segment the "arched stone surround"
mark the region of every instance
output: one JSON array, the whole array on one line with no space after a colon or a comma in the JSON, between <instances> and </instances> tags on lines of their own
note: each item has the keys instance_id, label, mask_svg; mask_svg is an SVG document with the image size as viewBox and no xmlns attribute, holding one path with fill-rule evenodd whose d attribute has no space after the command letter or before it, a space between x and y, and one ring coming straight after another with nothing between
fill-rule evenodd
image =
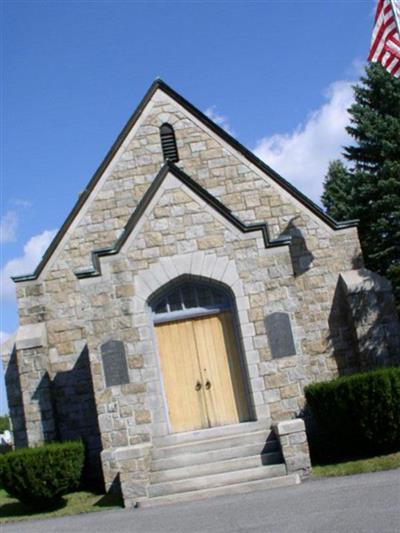
<instances>
[{"instance_id":1,"label":"arched stone surround","mask_svg":"<svg viewBox=\"0 0 400 533\"><path fill-rule=\"evenodd\" d=\"M259 356L253 342L254 326L250 321L248 312L250 307L249 299L244 293L243 286L234 261L224 257L218 257L214 254L200 251L180 256L162 258L147 269L139 272L134 278L133 317L133 325L138 321L148 332L143 332L145 337L150 338L153 346L152 353L147 353L147 363L158 368L159 380L162 388L162 377L154 334L153 317L148 303L154 295L167 285L183 277L221 284L228 288L233 297L238 329L238 338L247 376L244 377L248 385L250 405L254 418L261 419L269 419L269 412L261 394L257 394L260 387L257 365L259 361ZM158 412L154 412L156 402L153 403L153 416L155 420L165 419L164 421L153 424L153 435L159 436L168 432L166 399L163 393L163 406L158 405Z\"/></svg>"}]
</instances>

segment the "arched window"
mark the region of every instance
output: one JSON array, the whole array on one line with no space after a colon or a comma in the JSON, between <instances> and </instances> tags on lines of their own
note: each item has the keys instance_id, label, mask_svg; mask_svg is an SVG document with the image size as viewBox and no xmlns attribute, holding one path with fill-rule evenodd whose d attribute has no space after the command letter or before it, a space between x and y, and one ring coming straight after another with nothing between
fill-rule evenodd
<instances>
[{"instance_id":1,"label":"arched window","mask_svg":"<svg viewBox=\"0 0 400 533\"><path fill-rule=\"evenodd\" d=\"M160 136L164 159L165 161L178 162L179 160L178 152L176 142L174 130L172 126L168 123L164 123L160 128Z\"/></svg>"},{"instance_id":2,"label":"arched window","mask_svg":"<svg viewBox=\"0 0 400 533\"><path fill-rule=\"evenodd\" d=\"M156 323L168 321L191 316L200 316L229 309L231 305L230 297L224 290L205 283L187 281L171 288L154 299L150 304L153 312L154 320Z\"/></svg>"}]
</instances>

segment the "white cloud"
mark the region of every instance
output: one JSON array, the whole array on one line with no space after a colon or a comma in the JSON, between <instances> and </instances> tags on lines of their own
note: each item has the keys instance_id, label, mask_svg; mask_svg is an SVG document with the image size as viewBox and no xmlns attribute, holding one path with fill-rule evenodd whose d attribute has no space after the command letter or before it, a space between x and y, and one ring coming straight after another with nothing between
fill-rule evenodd
<instances>
[{"instance_id":1,"label":"white cloud","mask_svg":"<svg viewBox=\"0 0 400 533\"><path fill-rule=\"evenodd\" d=\"M10 335L9 333L2 331L0 331L0 345L1 345L6 342Z\"/></svg>"},{"instance_id":2,"label":"white cloud","mask_svg":"<svg viewBox=\"0 0 400 533\"><path fill-rule=\"evenodd\" d=\"M212 105L205 110L205 115L231 135L234 135L234 132L229 123L229 121L227 117L223 115L218 112L215 105Z\"/></svg>"},{"instance_id":3,"label":"white cloud","mask_svg":"<svg viewBox=\"0 0 400 533\"><path fill-rule=\"evenodd\" d=\"M364 76L365 72L365 69L368 63L367 62L365 58L366 57L356 57L350 65L346 70L345 72L346 78L354 79L358 79L363 76Z\"/></svg>"},{"instance_id":4,"label":"white cloud","mask_svg":"<svg viewBox=\"0 0 400 533\"><path fill-rule=\"evenodd\" d=\"M8 300L13 298L15 293L15 288L14 283L10 278L15 275L28 274L33 272L41 259L48 246L56 234L57 230L46 230L38 235L31 237L24 247L24 252L22 256L9 260L2 269L0 274L1 282L1 297L3 301Z\"/></svg>"},{"instance_id":5,"label":"white cloud","mask_svg":"<svg viewBox=\"0 0 400 533\"><path fill-rule=\"evenodd\" d=\"M1 217L0 224L0 243L4 243L11 242L16 240L16 234L18 223L18 219L17 212L13 210L9 210Z\"/></svg>"},{"instance_id":6,"label":"white cloud","mask_svg":"<svg viewBox=\"0 0 400 533\"><path fill-rule=\"evenodd\" d=\"M327 102L310 114L305 123L299 125L292 133L275 134L258 141L253 151L260 158L306 195L316 202L320 201L323 180L328 168L329 161L341 156L343 145L351 144L351 139L344 128L349 124L348 108L353 102L352 81L338 81L331 85L326 94Z\"/></svg>"},{"instance_id":7,"label":"white cloud","mask_svg":"<svg viewBox=\"0 0 400 533\"><path fill-rule=\"evenodd\" d=\"M26 208L31 207L32 203L33 202L27 201L29 200L19 198L15 198L10 200L10 203L18 208Z\"/></svg>"}]
</instances>

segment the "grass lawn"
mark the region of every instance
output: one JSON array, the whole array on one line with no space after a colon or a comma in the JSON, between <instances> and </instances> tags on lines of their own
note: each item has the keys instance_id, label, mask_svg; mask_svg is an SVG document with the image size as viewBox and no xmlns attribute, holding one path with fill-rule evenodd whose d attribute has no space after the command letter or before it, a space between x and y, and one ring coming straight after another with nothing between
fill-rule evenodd
<instances>
[{"instance_id":1,"label":"grass lawn","mask_svg":"<svg viewBox=\"0 0 400 533\"><path fill-rule=\"evenodd\" d=\"M354 460L340 463L324 465L317 465L313 466L313 477L332 476L340 476L379 471L400 468L400 452L392 454L374 457L368 459Z\"/></svg>"},{"instance_id":2,"label":"grass lawn","mask_svg":"<svg viewBox=\"0 0 400 533\"><path fill-rule=\"evenodd\" d=\"M47 512L32 512L32 509L25 506L16 499L9 496L5 490L0 489L0 524L4 523L30 519L38 519L63 516L109 509L123 506L121 500L118 496L112 495L101 495L82 491L73 493L66 495L62 506L55 510Z\"/></svg>"}]
</instances>

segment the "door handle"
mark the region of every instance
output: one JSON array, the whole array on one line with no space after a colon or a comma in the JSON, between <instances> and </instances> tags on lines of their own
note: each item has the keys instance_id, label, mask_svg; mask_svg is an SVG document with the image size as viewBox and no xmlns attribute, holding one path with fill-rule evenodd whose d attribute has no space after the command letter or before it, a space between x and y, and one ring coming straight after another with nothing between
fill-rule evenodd
<instances>
[{"instance_id":1,"label":"door handle","mask_svg":"<svg viewBox=\"0 0 400 533\"><path fill-rule=\"evenodd\" d=\"M211 388L211 383L208 379L205 384L205 389L208 390Z\"/></svg>"},{"instance_id":2,"label":"door handle","mask_svg":"<svg viewBox=\"0 0 400 533\"><path fill-rule=\"evenodd\" d=\"M202 385L200 381L197 381L195 386L195 390L198 391L201 389Z\"/></svg>"}]
</instances>

